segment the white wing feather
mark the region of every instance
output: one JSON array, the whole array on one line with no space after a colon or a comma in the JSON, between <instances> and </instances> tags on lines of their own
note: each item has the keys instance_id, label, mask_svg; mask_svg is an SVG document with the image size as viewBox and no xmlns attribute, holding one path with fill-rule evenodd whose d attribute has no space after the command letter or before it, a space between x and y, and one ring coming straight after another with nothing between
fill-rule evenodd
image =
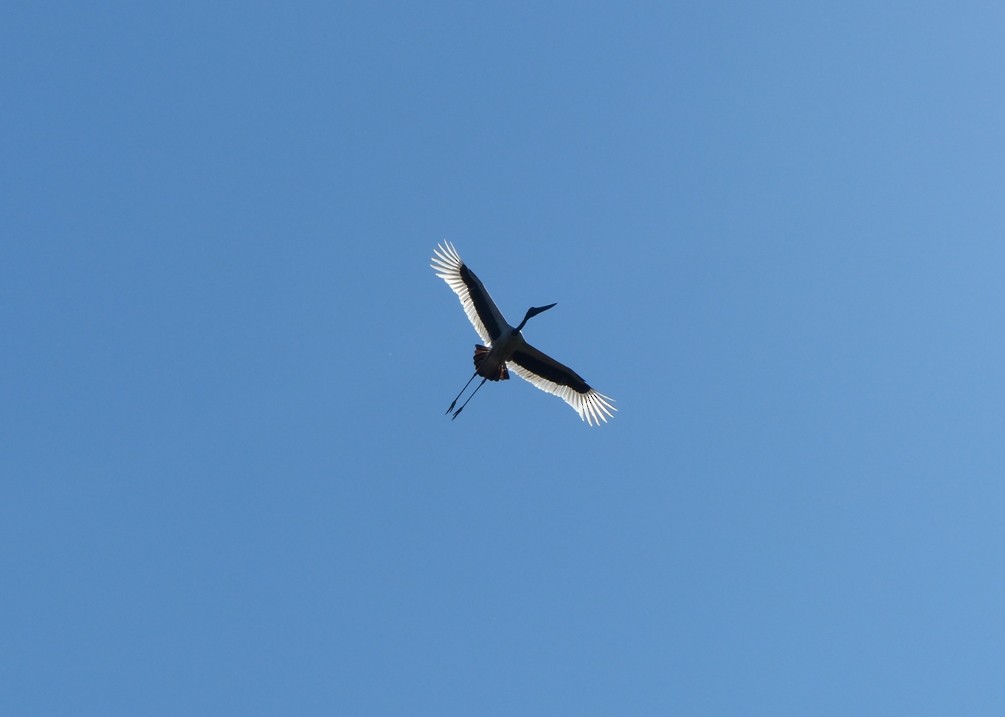
<instances>
[{"instance_id":1,"label":"white wing feather","mask_svg":"<svg viewBox=\"0 0 1005 717\"><path fill-rule=\"evenodd\" d=\"M450 242L444 241L442 245L438 245L431 260L431 266L439 277L445 281L458 297L469 320L484 343L491 347L493 339L489 328L479 315L476 301L480 302L489 315L486 320L494 320L499 330L509 330L509 326L478 278L468 268L468 275L475 285L474 289L470 289L460 273L464 265L456 250ZM472 291L477 291L480 295L474 296Z\"/></svg>"},{"instance_id":2,"label":"white wing feather","mask_svg":"<svg viewBox=\"0 0 1005 717\"><path fill-rule=\"evenodd\" d=\"M585 393L579 392L569 386L560 384L539 375L512 361L507 361L508 368L520 377L542 390L561 398L579 414L580 418L590 425L600 425L600 421L607 422L608 417L613 418L613 412L618 410L611 404L614 400L591 388ZM526 343L518 350L538 360L552 364L575 375L571 370L532 346Z\"/></svg>"}]
</instances>

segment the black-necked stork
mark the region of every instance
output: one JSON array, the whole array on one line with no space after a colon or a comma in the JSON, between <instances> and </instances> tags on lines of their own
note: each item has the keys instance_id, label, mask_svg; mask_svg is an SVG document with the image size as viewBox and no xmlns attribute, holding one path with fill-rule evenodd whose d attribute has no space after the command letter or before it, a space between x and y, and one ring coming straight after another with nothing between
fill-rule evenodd
<instances>
[{"instance_id":1,"label":"black-necked stork","mask_svg":"<svg viewBox=\"0 0 1005 717\"><path fill-rule=\"evenodd\" d=\"M483 376L482 382L453 415L455 419L486 380L496 381L509 379L507 368L539 388L562 398L590 425L598 425L613 415L612 399L594 390L574 371L543 353L526 342L521 331L530 318L555 306L531 307L517 327L510 327L477 276L464 264L456 250L449 242L445 242L435 250L431 265L437 276L443 279L458 296L466 314L480 337L488 346L476 345L474 355L475 372L446 412L452 411L457 401L477 375Z\"/></svg>"}]
</instances>

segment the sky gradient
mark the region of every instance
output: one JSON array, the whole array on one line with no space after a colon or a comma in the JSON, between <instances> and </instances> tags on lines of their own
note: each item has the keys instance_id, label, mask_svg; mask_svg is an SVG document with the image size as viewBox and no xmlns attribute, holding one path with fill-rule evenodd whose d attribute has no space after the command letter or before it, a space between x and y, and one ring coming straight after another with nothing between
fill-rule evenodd
<instances>
[{"instance_id":1,"label":"sky gradient","mask_svg":"<svg viewBox=\"0 0 1005 717\"><path fill-rule=\"evenodd\" d=\"M15 715L892 715L1000 715L1005 709L1005 441L1005 291L1004 9L996 3L693 4L63 3L7 3L1 11L0 299L0 712ZM618 402L614 420L591 430L563 402L518 379L486 386L455 422L442 413L469 375L476 336L450 289L428 268L433 249L451 240L512 323L530 306L559 304L527 325L526 338Z\"/></svg>"}]
</instances>

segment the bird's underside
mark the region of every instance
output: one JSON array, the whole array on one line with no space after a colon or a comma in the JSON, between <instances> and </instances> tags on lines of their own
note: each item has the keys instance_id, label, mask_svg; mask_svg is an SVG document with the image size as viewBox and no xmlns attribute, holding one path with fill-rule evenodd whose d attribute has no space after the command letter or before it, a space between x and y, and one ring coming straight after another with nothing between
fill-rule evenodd
<instances>
[{"instance_id":1,"label":"bird's underside","mask_svg":"<svg viewBox=\"0 0 1005 717\"><path fill-rule=\"evenodd\" d=\"M485 344L476 345L474 355L475 375L491 381L508 380L510 370L538 388L561 398L567 403L590 425L598 425L614 415L613 400L592 388L576 372L530 345L523 339L520 330L528 319L554 306L532 307L520 325L515 329L508 324L479 279L463 262L456 250L449 242L445 242L434 251L432 267L457 295L468 318ZM463 408L454 413L455 418Z\"/></svg>"},{"instance_id":2,"label":"bird's underside","mask_svg":"<svg viewBox=\"0 0 1005 717\"><path fill-rule=\"evenodd\" d=\"M474 364L477 374L491 381L509 380L509 374L505 362L493 365L487 360L491 352L491 349L480 344L476 344L474 354Z\"/></svg>"}]
</instances>

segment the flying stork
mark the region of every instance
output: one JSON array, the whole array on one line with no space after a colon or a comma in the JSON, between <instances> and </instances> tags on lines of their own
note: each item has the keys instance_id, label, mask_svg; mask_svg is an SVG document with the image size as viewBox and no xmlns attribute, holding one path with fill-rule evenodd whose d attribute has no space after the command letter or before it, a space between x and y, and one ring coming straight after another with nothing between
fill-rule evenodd
<instances>
[{"instance_id":1,"label":"flying stork","mask_svg":"<svg viewBox=\"0 0 1005 717\"><path fill-rule=\"evenodd\" d=\"M533 347L523 338L521 331L529 319L555 306L531 307L516 328L509 325L476 275L466 266L453 246L446 241L435 250L431 266L439 277L443 279L457 295L468 318L481 338L488 346L476 345L474 355L475 372L447 410L449 414L461 396L476 376L483 376L482 381L461 407L452 414L456 418L485 381L509 380L508 369L540 389L560 397L573 408L588 425L597 425L613 416L613 400L592 388L576 372Z\"/></svg>"}]
</instances>

